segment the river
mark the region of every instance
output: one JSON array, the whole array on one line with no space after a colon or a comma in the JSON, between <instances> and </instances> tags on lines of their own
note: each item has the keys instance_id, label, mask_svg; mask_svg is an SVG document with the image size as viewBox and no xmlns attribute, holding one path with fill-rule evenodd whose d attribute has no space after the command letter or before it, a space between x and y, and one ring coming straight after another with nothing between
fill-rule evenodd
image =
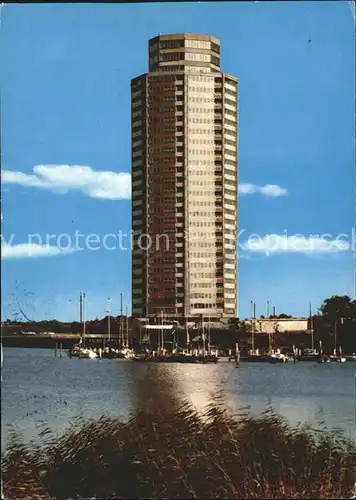
<instances>
[{"instance_id":1,"label":"river","mask_svg":"<svg viewBox=\"0 0 356 500\"><path fill-rule=\"evenodd\" d=\"M227 405L234 411L243 407L258 415L269 405L293 423L305 422L317 428L322 421L330 428L341 428L348 437L354 438L355 420L355 375L356 363L348 362L343 364L291 363L283 365L273 365L266 363L243 363L236 369L233 363L222 362L215 365L165 365L134 363L128 360L88 360L70 359L66 354L61 358L55 357L53 350L39 349L5 348L2 375L2 451L6 445L9 430L13 429L22 434L25 441L35 438L44 425L48 425L57 433L61 433L75 417L97 418L105 414L126 419L137 404L136 392L138 379L144 378L148 371L153 372L156 379L169 379L172 390L177 391L190 399L197 409L202 410L217 393L222 393Z\"/></svg>"}]
</instances>

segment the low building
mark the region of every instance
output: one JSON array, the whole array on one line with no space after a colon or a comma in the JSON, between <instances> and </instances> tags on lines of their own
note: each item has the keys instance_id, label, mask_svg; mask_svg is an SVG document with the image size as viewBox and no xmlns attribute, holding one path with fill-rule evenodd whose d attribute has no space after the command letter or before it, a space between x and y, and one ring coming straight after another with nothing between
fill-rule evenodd
<instances>
[{"instance_id":1,"label":"low building","mask_svg":"<svg viewBox=\"0 0 356 500\"><path fill-rule=\"evenodd\" d=\"M257 318L255 319L248 319L244 322L252 329L250 330L256 333L272 334L277 333L310 333L310 318Z\"/></svg>"}]
</instances>

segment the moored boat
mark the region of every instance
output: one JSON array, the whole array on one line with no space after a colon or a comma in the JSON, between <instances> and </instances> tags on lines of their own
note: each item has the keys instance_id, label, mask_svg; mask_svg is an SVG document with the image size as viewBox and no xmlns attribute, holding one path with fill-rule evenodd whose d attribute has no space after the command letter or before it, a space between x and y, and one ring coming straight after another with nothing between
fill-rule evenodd
<instances>
[{"instance_id":1,"label":"moored boat","mask_svg":"<svg viewBox=\"0 0 356 500\"><path fill-rule=\"evenodd\" d=\"M103 349L99 349L99 357L103 359L124 359L125 355L118 349L113 348L109 347L107 347Z\"/></svg>"},{"instance_id":2,"label":"moored boat","mask_svg":"<svg viewBox=\"0 0 356 500\"><path fill-rule=\"evenodd\" d=\"M80 359L94 359L98 358L98 357L97 353L93 350L89 348L81 348L78 357Z\"/></svg>"},{"instance_id":3,"label":"moored boat","mask_svg":"<svg viewBox=\"0 0 356 500\"><path fill-rule=\"evenodd\" d=\"M146 353L135 354L132 358L133 361L153 362L160 363L200 363L204 364L209 363L218 363L218 356L211 354L207 354L203 355L181 352L183 353L150 352Z\"/></svg>"},{"instance_id":4,"label":"moored boat","mask_svg":"<svg viewBox=\"0 0 356 500\"><path fill-rule=\"evenodd\" d=\"M338 350L339 352L338 354L335 346L333 354L329 356L330 361L334 362L343 363L347 361L345 356L343 356L342 349L342 348L340 345Z\"/></svg>"},{"instance_id":5,"label":"moored boat","mask_svg":"<svg viewBox=\"0 0 356 500\"><path fill-rule=\"evenodd\" d=\"M99 357L95 350L84 346L83 347L82 342L79 342L81 343L75 345L70 349L69 354L70 357L76 357L82 359L94 359Z\"/></svg>"},{"instance_id":6,"label":"moored boat","mask_svg":"<svg viewBox=\"0 0 356 500\"><path fill-rule=\"evenodd\" d=\"M333 362L343 363L347 361L346 357L335 355L334 354L329 356L330 361Z\"/></svg>"},{"instance_id":7,"label":"moored boat","mask_svg":"<svg viewBox=\"0 0 356 500\"><path fill-rule=\"evenodd\" d=\"M323 359L321 352L319 352L315 349L311 349L307 348L309 349L304 349L302 353L300 354L299 359L300 361L311 362L324 362L320 360Z\"/></svg>"},{"instance_id":8,"label":"moored boat","mask_svg":"<svg viewBox=\"0 0 356 500\"><path fill-rule=\"evenodd\" d=\"M349 361L356 361L356 355L354 354L350 355L345 356L346 360Z\"/></svg>"},{"instance_id":9,"label":"moored boat","mask_svg":"<svg viewBox=\"0 0 356 500\"><path fill-rule=\"evenodd\" d=\"M322 356L319 356L317 361L319 362L317 363L330 363L330 358L324 355L320 355Z\"/></svg>"},{"instance_id":10,"label":"moored boat","mask_svg":"<svg viewBox=\"0 0 356 500\"><path fill-rule=\"evenodd\" d=\"M201 363L205 364L208 363L217 363L218 361L218 356L214 354L206 354L208 355L204 355L198 356L198 362Z\"/></svg>"},{"instance_id":11,"label":"moored boat","mask_svg":"<svg viewBox=\"0 0 356 500\"><path fill-rule=\"evenodd\" d=\"M259 352L259 349L255 349L257 350L251 350L246 357L241 356L241 361L256 362L264 362L268 361L268 355Z\"/></svg>"},{"instance_id":12,"label":"moored boat","mask_svg":"<svg viewBox=\"0 0 356 500\"><path fill-rule=\"evenodd\" d=\"M269 355L268 360L269 362L273 364L282 363L286 363L289 361L289 357L281 352L280 350L277 350L277 352L273 352Z\"/></svg>"},{"instance_id":13,"label":"moored boat","mask_svg":"<svg viewBox=\"0 0 356 500\"><path fill-rule=\"evenodd\" d=\"M79 357L79 355L82 349L82 346L79 344L75 344L69 351L69 356L72 357Z\"/></svg>"},{"instance_id":14,"label":"moored boat","mask_svg":"<svg viewBox=\"0 0 356 500\"><path fill-rule=\"evenodd\" d=\"M126 349L122 349L120 352L121 357L127 359L133 359L131 358L135 357L135 352L132 350L128 348L124 348Z\"/></svg>"}]
</instances>

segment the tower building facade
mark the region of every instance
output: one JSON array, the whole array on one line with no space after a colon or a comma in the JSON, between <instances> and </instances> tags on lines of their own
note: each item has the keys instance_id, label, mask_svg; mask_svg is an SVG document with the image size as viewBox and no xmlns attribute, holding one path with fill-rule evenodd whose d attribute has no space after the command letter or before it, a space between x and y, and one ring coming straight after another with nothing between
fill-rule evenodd
<instances>
[{"instance_id":1,"label":"tower building facade","mask_svg":"<svg viewBox=\"0 0 356 500\"><path fill-rule=\"evenodd\" d=\"M192 318L203 315L210 318L233 317L237 316L237 255L238 125L237 78L220 71L220 40L209 35L178 34L157 36L149 41L149 72L135 78L131 82L132 118L132 314L137 317L148 317L163 314L169 318Z\"/></svg>"}]
</instances>

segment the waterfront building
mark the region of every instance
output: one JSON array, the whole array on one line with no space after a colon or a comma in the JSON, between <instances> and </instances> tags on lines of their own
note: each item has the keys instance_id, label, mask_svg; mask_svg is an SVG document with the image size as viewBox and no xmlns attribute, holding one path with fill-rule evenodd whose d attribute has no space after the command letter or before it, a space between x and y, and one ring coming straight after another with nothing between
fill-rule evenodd
<instances>
[{"instance_id":1,"label":"waterfront building","mask_svg":"<svg viewBox=\"0 0 356 500\"><path fill-rule=\"evenodd\" d=\"M131 80L132 116L132 312L135 317L148 317L164 315L167 319L203 317L214 319L237 316L237 240L238 138L237 78L220 71L220 41L212 35L185 34L159 35L149 41L149 71Z\"/></svg>"},{"instance_id":2,"label":"waterfront building","mask_svg":"<svg viewBox=\"0 0 356 500\"><path fill-rule=\"evenodd\" d=\"M280 318L276 317L274 318L255 318L257 319L250 318L245 320L245 324L249 327L250 330L256 333L270 334L279 333L311 333L311 322L310 318Z\"/></svg>"}]
</instances>

